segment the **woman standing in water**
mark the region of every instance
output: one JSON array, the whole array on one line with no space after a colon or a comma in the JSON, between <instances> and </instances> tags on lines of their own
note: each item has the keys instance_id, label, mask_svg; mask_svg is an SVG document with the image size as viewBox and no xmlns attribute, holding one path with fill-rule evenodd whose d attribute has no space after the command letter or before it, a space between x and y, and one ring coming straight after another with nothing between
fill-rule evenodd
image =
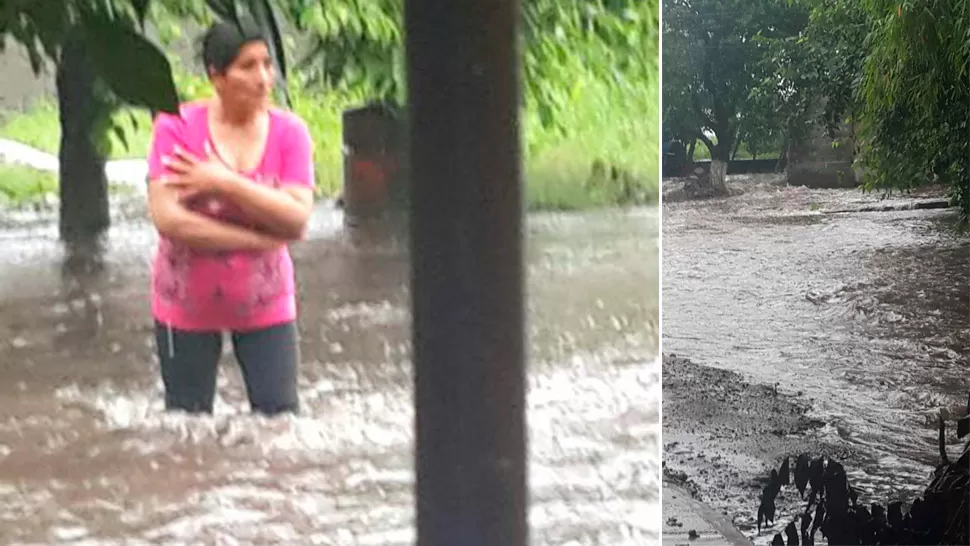
<instances>
[{"instance_id":1,"label":"woman standing in water","mask_svg":"<svg viewBox=\"0 0 970 546\"><path fill-rule=\"evenodd\" d=\"M270 99L274 81L273 63L265 37L253 22L217 22L203 37L202 57L215 93L211 99L182 104L179 115L159 114L155 120L149 159L149 211L159 236L151 283L152 308L167 409L212 413L223 332L229 331L253 411L270 415L298 410L297 380L299 356L297 335L294 270L286 243L302 238L313 204L314 175L311 138L304 122L294 114L272 107Z\"/></svg>"}]
</instances>

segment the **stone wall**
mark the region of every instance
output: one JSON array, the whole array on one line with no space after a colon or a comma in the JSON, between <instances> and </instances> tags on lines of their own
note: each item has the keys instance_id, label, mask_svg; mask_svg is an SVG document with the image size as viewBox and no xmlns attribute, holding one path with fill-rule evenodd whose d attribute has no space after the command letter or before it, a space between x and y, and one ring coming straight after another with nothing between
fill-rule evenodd
<instances>
[{"instance_id":1,"label":"stone wall","mask_svg":"<svg viewBox=\"0 0 970 546\"><path fill-rule=\"evenodd\" d=\"M52 97L55 89L54 82L53 66L47 65L43 74L36 76L33 71L25 49L11 39L7 38L4 51L0 55L0 113L0 123L9 112L23 111L31 105L34 101Z\"/></svg>"},{"instance_id":2,"label":"stone wall","mask_svg":"<svg viewBox=\"0 0 970 546\"><path fill-rule=\"evenodd\" d=\"M818 188L855 188L859 183L853 164L855 142L852 136L851 127L843 126L836 133L834 139L830 138L823 127L817 126L812 129L810 138L794 149L785 172L788 184ZM838 146L833 148L833 142L838 142Z\"/></svg>"}]
</instances>

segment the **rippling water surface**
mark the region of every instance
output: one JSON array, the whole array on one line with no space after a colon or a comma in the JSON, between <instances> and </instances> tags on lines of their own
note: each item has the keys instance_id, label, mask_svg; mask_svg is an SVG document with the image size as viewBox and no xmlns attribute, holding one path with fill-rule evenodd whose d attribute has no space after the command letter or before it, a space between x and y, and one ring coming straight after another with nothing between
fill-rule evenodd
<instances>
[{"instance_id":1,"label":"rippling water surface","mask_svg":"<svg viewBox=\"0 0 970 546\"><path fill-rule=\"evenodd\" d=\"M970 383L970 241L951 230L955 214L937 210L842 214L823 214L824 210L853 208L879 200L855 191L780 187L748 181L748 193L727 199L668 205L663 212L663 263L664 349L703 363L733 370L758 383L775 384L813 399L813 415L827 423L822 437L841 443L870 460L862 467L849 468L851 481L867 493L906 498L928 486L928 474L938 461L936 422L939 407L966 406Z\"/></svg>"},{"instance_id":2,"label":"rippling water surface","mask_svg":"<svg viewBox=\"0 0 970 546\"><path fill-rule=\"evenodd\" d=\"M340 215L322 207L316 214L310 239L293 248L300 288L303 416L266 419L249 415L241 378L226 346L215 416L199 417L163 413L146 296L149 259L155 236L141 221L126 222L113 228L100 261L82 253L67 255L56 242L54 227L42 222L0 233L0 449L0 542L7 544L148 544L194 540L217 544L284 543L360 545L392 545L413 543L412 402L405 244L381 239L354 243L341 226ZM604 545L647 544L658 541L659 519L658 215L655 210L531 216L528 223L529 330L531 342L528 402L532 531L534 544Z\"/></svg>"}]
</instances>

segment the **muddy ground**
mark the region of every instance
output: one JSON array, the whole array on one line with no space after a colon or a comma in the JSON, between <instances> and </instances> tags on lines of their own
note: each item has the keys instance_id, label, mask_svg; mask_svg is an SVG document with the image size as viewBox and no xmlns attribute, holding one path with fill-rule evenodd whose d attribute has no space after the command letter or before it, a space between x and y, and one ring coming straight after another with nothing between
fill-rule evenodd
<instances>
[{"instance_id":1,"label":"muddy ground","mask_svg":"<svg viewBox=\"0 0 970 546\"><path fill-rule=\"evenodd\" d=\"M681 356L671 354L663 356L663 478L683 487L696 497L728 517L749 537L756 532L756 518L759 498L771 468L780 466L784 457L806 452L836 457L851 465L856 457L847 449L820 439L816 433L825 423L807 416L812 400L766 385L750 384L737 373L701 365ZM778 504L780 511L777 522L787 522L795 505L793 498L785 498L783 491Z\"/></svg>"}]
</instances>

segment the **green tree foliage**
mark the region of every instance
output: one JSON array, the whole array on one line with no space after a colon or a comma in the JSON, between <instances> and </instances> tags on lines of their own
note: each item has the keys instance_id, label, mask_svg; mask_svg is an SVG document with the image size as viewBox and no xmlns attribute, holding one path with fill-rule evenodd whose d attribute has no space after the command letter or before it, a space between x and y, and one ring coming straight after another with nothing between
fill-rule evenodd
<instances>
[{"instance_id":1,"label":"green tree foliage","mask_svg":"<svg viewBox=\"0 0 970 546\"><path fill-rule=\"evenodd\" d=\"M629 85L640 86L655 79L658 62L658 15L657 2L630 0L561 1L549 0L527 0L524 5L523 54L524 79L527 85L526 98L536 103L544 124L552 125L556 123L556 112L567 106L569 94L576 91L577 81L566 76L575 73L576 64L582 65L598 78L623 86Z\"/></svg>"},{"instance_id":2,"label":"green tree foliage","mask_svg":"<svg viewBox=\"0 0 970 546\"><path fill-rule=\"evenodd\" d=\"M780 113L781 123L803 136L807 126L820 121L832 133L848 119L856 118L860 104L856 94L865 53L864 45L867 36L868 18L860 3L853 0L792 0L793 4L801 8L809 16L805 27L795 35L773 38L758 37L770 51L764 62L769 73L755 94L769 98Z\"/></svg>"},{"instance_id":3,"label":"green tree foliage","mask_svg":"<svg viewBox=\"0 0 970 546\"><path fill-rule=\"evenodd\" d=\"M59 219L61 237L66 240L91 239L106 230L110 223L107 188L104 166L112 112L118 104L124 103L172 112L178 104L167 58L137 31L136 24L142 23L147 5L143 0L116 3L92 0L55 1L11 0L0 6L0 45L10 36L25 47L35 72L43 70L48 60L55 68L61 129L59 156L60 179L69 183L60 184L61 212ZM132 73L139 73L142 77L132 78Z\"/></svg>"},{"instance_id":4,"label":"green tree foliage","mask_svg":"<svg viewBox=\"0 0 970 546\"><path fill-rule=\"evenodd\" d=\"M634 202L652 199L656 186L656 132L659 35L659 4L657 0L524 0L521 36L523 83L523 132L530 189L543 206L570 206L570 202L601 203ZM274 0L282 17L293 26L287 52L294 61L294 77L300 86L315 93L359 96L403 106L405 86L403 10L404 0ZM567 184L593 198L555 198L544 188ZM536 175L537 165L546 173L565 163L572 163L561 175ZM609 164L611 175L603 184L594 165ZM591 182L585 187L563 180L590 177Z\"/></svg>"},{"instance_id":5,"label":"green tree foliage","mask_svg":"<svg viewBox=\"0 0 970 546\"><path fill-rule=\"evenodd\" d=\"M298 66L308 85L326 86L342 88L366 88L374 94L376 99L392 102L403 102L405 72L403 49L403 0L337 0L322 2L311 0L281 0L282 7L299 31L308 35L308 43L301 52Z\"/></svg>"},{"instance_id":6,"label":"green tree foliage","mask_svg":"<svg viewBox=\"0 0 970 546\"><path fill-rule=\"evenodd\" d=\"M932 183L944 184L966 222L970 217L970 3L929 0L789 0L789 13L796 14L787 27L774 26L770 21L747 14L767 11L771 2L740 1L718 9L698 1L665 3L664 40L664 123L668 130L688 136L699 127L716 133L720 145L721 133L715 130L715 97L727 96L732 87L724 83L718 92L718 67L724 67L728 82L743 82L752 71L745 69L739 50L759 64L758 80L746 97L741 91L733 96L740 107L726 118L743 125L738 134L745 135L745 126L760 125L762 133L781 132L792 145L820 124L832 133L843 124L856 129L856 162L864 171L864 190L905 190ZM744 27L755 39L743 46L711 48L714 38ZM729 72L741 70L742 76L732 79Z\"/></svg>"},{"instance_id":7,"label":"green tree foliage","mask_svg":"<svg viewBox=\"0 0 970 546\"><path fill-rule=\"evenodd\" d=\"M671 0L663 3L663 121L668 131L688 140L699 139L708 147L713 162L728 162L741 137L749 134L758 146L770 138L772 129L764 120L774 119L770 112L771 101L759 98L752 93L773 71L767 62L769 47L762 41L782 39L797 35L806 24L807 14L799 5L782 0ZM712 185L723 186L723 170L718 176L712 170Z\"/></svg>"},{"instance_id":8,"label":"green tree foliage","mask_svg":"<svg viewBox=\"0 0 970 546\"><path fill-rule=\"evenodd\" d=\"M0 37L10 36L26 48L34 70L40 72L47 61L58 63L65 41L76 35L81 38L99 77L105 85L105 89L125 104L157 111L177 112L178 98L169 63L164 53L141 32L154 3L173 13L201 13L202 5L199 1L185 0L20 0L7 0L0 9ZM278 18L269 0L206 0L205 5L220 17L231 18L247 13L255 17L270 33L276 61L282 75L286 76L286 64ZM137 71L139 78L130 77Z\"/></svg>"},{"instance_id":9,"label":"green tree foliage","mask_svg":"<svg viewBox=\"0 0 970 546\"><path fill-rule=\"evenodd\" d=\"M289 105L315 111L352 106L345 99L404 103L403 0L20 0L6 0L0 8L0 35L9 36L26 46L37 71L47 64L58 66L66 43L73 43L73 59L89 60L87 71L74 71L77 76L92 80L92 86L58 87L59 99L88 101L98 116L84 116L79 128L68 130L62 113L62 136L92 135L99 144L74 156L90 156L86 172L96 174L112 141L125 141L125 130L114 124L122 110L173 111L182 95L197 96L205 85L202 77L183 71L177 55L164 55L145 35L157 33L163 38L181 36L186 20L206 24L216 17L229 18L248 12L271 32L271 44L283 85L276 86ZM657 117L659 0L524 0L522 32L524 98L523 121L530 191L538 191L529 201L540 206L576 206L653 200L656 184ZM338 150L331 125L340 117L328 112L321 136L328 149ZM102 219L90 224L107 227L107 207L80 203L77 210L98 210ZM548 187L558 186L566 178L570 187L565 198L544 196ZM83 188L105 188L103 176L91 174ZM79 178L67 161L61 179L77 185ZM141 113L130 120L142 143ZM540 165L553 176L535 176L535 166ZM76 195L107 195L85 189Z\"/></svg>"},{"instance_id":10,"label":"green tree foliage","mask_svg":"<svg viewBox=\"0 0 970 546\"><path fill-rule=\"evenodd\" d=\"M657 137L644 130L656 116L657 100L655 91L658 72L659 5L657 0L524 0L521 40L526 155L532 159L562 153L567 146L582 146L594 162L604 162L623 171L640 171L624 180L655 179L656 164L642 159ZM365 89L373 98L402 105L404 101L403 0L336 0L320 3L307 0L281 0L281 6L297 27L309 36L308 44L298 53L298 67L308 85L334 89ZM635 201L647 198L652 184L610 185L605 201Z\"/></svg>"},{"instance_id":11,"label":"green tree foliage","mask_svg":"<svg viewBox=\"0 0 970 546\"><path fill-rule=\"evenodd\" d=\"M871 21L858 95L864 105L862 110L863 164L868 170L865 184L868 189L907 189L928 183L939 182L949 187L954 204L960 207L964 222L970 219L970 4L963 2L942 2L930 0L909 0L901 3L884 0L866 0L862 3Z\"/></svg>"},{"instance_id":12,"label":"green tree foliage","mask_svg":"<svg viewBox=\"0 0 970 546\"><path fill-rule=\"evenodd\" d=\"M55 66L62 136L59 153L61 206L60 231L63 240L93 239L107 229L110 223L106 180L104 170L109 131L123 136L121 129L113 123L112 114L122 105L156 111L177 112L179 100L168 58L143 34L146 18L153 8L151 0L8 0L0 6L0 45L9 36L26 48L35 72L43 70L47 61ZM247 12L256 18L270 33L275 59L282 75L287 74L279 24L269 0L207 0L206 5L220 16L231 18ZM184 0L171 0L166 7L173 10L188 9Z\"/></svg>"},{"instance_id":13,"label":"green tree foliage","mask_svg":"<svg viewBox=\"0 0 970 546\"><path fill-rule=\"evenodd\" d=\"M854 92L863 56L859 46L865 40L865 16L858 3L845 0L793 0L793 6L808 16L802 29L792 35L776 37L759 36L758 40L768 51L762 62L766 72L765 79L752 91L752 100L761 102L762 106L758 111L772 113L766 118L762 116L761 123L784 136L782 159L787 163L792 157L819 122L833 135L845 121L854 119L857 108Z\"/></svg>"}]
</instances>

